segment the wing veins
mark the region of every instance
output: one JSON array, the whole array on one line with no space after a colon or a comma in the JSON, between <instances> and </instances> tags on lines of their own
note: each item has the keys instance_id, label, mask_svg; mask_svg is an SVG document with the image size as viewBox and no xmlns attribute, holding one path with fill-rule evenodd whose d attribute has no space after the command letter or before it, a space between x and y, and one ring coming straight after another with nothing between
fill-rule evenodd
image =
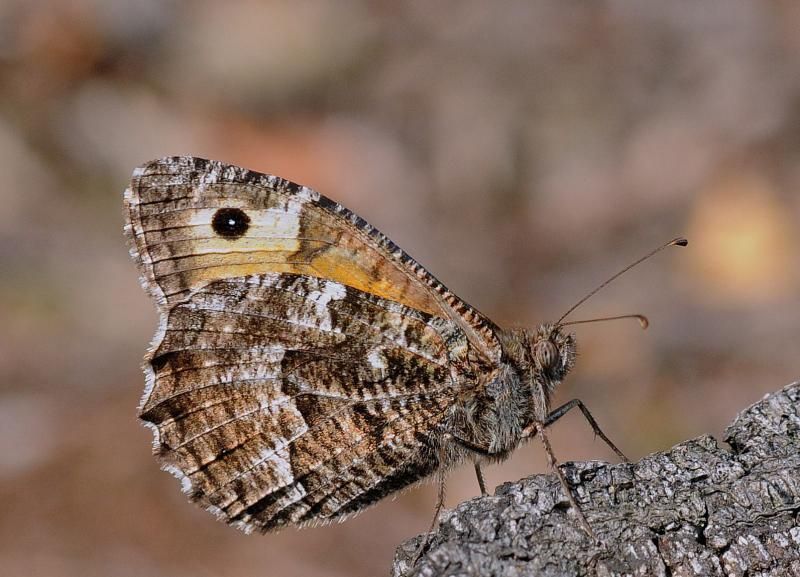
<instances>
[{"instance_id":1,"label":"wing veins","mask_svg":"<svg viewBox=\"0 0 800 577\"><path fill-rule=\"evenodd\" d=\"M332 398L337 398L353 402L369 402L390 401L396 399L402 399L439 392L451 388L446 380L441 386L413 392L357 398L329 394L322 391L305 389L292 396L287 396L285 402L268 405L279 407L300 396L307 395ZM283 375L278 375L271 377L260 377L217 382L190 389L180 391L164 398L142 412L153 411L164 404L190 394L210 388L228 385L235 385L245 383L249 384L261 382L268 383L274 383L279 381ZM163 420L158 425L170 425L188 416L208 409L219 404L226 402L236 395L231 394L216 402L204 404L197 408ZM389 377L374 381L363 381L368 384L378 385ZM396 380L392 382L399 384Z\"/></svg>"},{"instance_id":2,"label":"wing veins","mask_svg":"<svg viewBox=\"0 0 800 577\"><path fill-rule=\"evenodd\" d=\"M359 333L328 330L292 319L258 313L221 311L213 308L197 306L194 310L222 314L230 314L248 318L267 319L300 327L311 329L324 334L343 335L365 343L391 343L401 350L406 350L419 357L439 366L448 365L448 361L440 362L438 358L426 355L423 351L411 347L406 343L394 340L388 340L384 338L385 332L378 330L371 324L356 316L347 314L341 311L336 312L369 329L370 334L378 335L380 339L368 340L361 338ZM165 332L203 332L217 334L224 334L220 331L215 331L208 329L170 329L168 326ZM443 344L440 333L430 324L420 319L413 319L431 328L440 339L439 344ZM362 301L373 305L380 310L392 314L399 314L368 300ZM249 331L234 331L226 334L250 334ZM229 296L222 293L207 292L206 294L213 294L219 296ZM284 289L284 291L303 298L295 292ZM259 302L254 299L247 300Z\"/></svg>"},{"instance_id":3,"label":"wing veins","mask_svg":"<svg viewBox=\"0 0 800 577\"><path fill-rule=\"evenodd\" d=\"M253 463L245 469L238 472L224 484L227 485L260 467L269 461L272 456L279 451L285 449L305 435L320 427L324 423L331 421L332 417L339 415L343 411L352 407L352 403L333 413L327 415L325 420L293 437L290 439L284 439L285 443L281 446L275 448L267 455ZM207 498L219 493L224 487L224 485L207 494ZM289 485L294 483L294 481L291 483L286 483L282 485L276 486L274 490L278 490ZM400 418L400 414L387 421L390 422ZM226 509L232 505L235 501L223 507ZM192 475L199 471L199 470L185 474ZM258 436L255 434L249 441ZM265 496L275 491L271 491L263 496ZM364 439L363 435L359 442ZM350 447L349 443L347 446Z\"/></svg>"},{"instance_id":4,"label":"wing veins","mask_svg":"<svg viewBox=\"0 0 800 577\"><path fill-rule=\"evenodd\" d=\"M324 460L319 462L312 468L305 472L299 477L295 478L289 483L285 483L275 487L270 491L260 496L257 500L250 504L245 506L245 510L272 494L288 486L301 482L331 462L341 454L346 451L350 452L357 447L362 445L369 440L369 436L365 435L359 438L357 442L346 443L341 450ZM329 492L334 482L329 482L319 487L315 490L309 493L304 494L289 502L284 504L281 509L275 512L273 517L279 513L311 495L315 495L323 491ZM391 418L386 420L387 425L391 424L402 419L405 415L398 413ZM374 483L365 488L358 485L363 490L357 495L345 502L342 506L356 498L374 486ZM395 437L398 437L407 431L412 429L412 424L408 426L395 431ZM366 459L362 457L353 461L351 466L347 467L348 472L356 465L364 462ZM348 483L340 483L334 487L334 490L340 489ZM252 472L263 464L263 462L251 468L248 472ZM345 479L341 474L334 478L339 481ZM226 510L237 501L234 501L223 508ZM219 489L208 495L217 493ZM355 482L351 478L348 482ZM306 511L312 507L307 507Z\"/></svg>"},{"instance_id":5,"label":"wing veins","mask_svg":"<svg viewBox=\"0 0 800 577\"><path fill-rule=\"evenodd\" d=\"M281 251L260 249L245 250L241 249L233 250L226 250L222 249L187 254L178 256L169 256L156 259L149 261L152 265L169 260L178 260L200 256L204 256L212 254L229 254L233 252L247 253L256 252L281 252ZM297 240L323 244L324 245L334 246L336 244L330 241L306 237L274 236L268 237L258 237L271 240ZM196 237L196 238L154 243L147 243L151 247L168 244L188 243L192 243L198 240L217 240L219 237ZM284 252L297 252L295 251L283 251Z\"/></svg>"}]
</instances>

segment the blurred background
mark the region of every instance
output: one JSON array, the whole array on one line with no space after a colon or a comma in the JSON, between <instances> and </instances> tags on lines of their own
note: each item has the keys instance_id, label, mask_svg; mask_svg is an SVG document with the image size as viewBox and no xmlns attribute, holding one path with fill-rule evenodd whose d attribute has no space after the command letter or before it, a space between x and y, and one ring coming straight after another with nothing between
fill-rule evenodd
<instances>
[{"instance_id":1,"label":"blurred background","mask_svg":"<svg viewBox=\"0 0 800 577\"><path fill-rule=\"evenodd\" d=\"M163 155L190 154L225 160L307 184L359 213L406 249L450 288L502 325L527 325L553 320L597 284L648 250L681 233L691 240L687 249L670 249L632 271L576 311L573 319L636 312L650 316L648 332L629 321L575 327L581 356L555 401L583 398L610 437L634 459L706 432L718 437L739 410L800 376L800 3L791 1L537 2L309 0L247 1L2 0L0 12L0 568L14 576L370 576L387 574L396 545L428 528L435 501L435 487L415 488L343 525L247 537L188 503L174 479L159 470L150 453L151 436L134 415L144 385L139 363L158 321L154 308L141 289L122 234L122 193L135 166ZM551 440L560 459L614 459L577 413L554 426ZM491 486L547 470L541 450L534 442L486 473ZM478 493L470 465L450 476L449 506Z\"/></svg>"}]
</instances>

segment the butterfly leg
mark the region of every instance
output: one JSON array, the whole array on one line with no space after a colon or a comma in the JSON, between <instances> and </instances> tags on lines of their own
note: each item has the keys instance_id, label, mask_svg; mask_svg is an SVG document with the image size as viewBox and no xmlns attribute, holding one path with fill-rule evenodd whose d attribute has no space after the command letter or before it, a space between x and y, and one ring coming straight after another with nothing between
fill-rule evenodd
<instances>
[{"instance_id":1,"label":"butterfly leg","mask_svg":"<svg viewBox=\"0 0 800 577\"><path fill-rule=\"evenodd\" d=\"M444 506L446 495L446 474L444 468L440 470L438 482L438 497L432 522L428 533L432 534L437 523L441 512Z\"/></svg>"},{"instance_id":2,"label":"butterfly leg","mask_svg":"<svg viewBox=\"0 0 800 577\"><path fill-rule=\"evenodd\" d=\"M486 448L461 438L449 432L445 437L468 450L483 456L487 456L491 455L490 451ZM488 495L482 471L479 463L475 461L474 466L476 475L481 493L482 497Z\"/></svg>"},{"instance_id":3,"label":"butterfly leg","mask_svg":"<svg viewBox=\"0 0 800 577\"><path fill-rule=\"evenodd\" d=\"M430 543L430 540L444 505L446 493L445 477L446 473L446 467L442 466L439 471L439 492L435 511L431 525L423 540L418 548L410 566L414 567L424 551ZM445 441L451 441L472 452L485 456L491 455L488 449L446 431L441 438ZM474 464L476 474L482 495L487 495L485 483L479 463ZM442 448L439 459L440 463L445 463L445 459L444 448Z\"/></svg>"},{"instance_id":4,"label":"butterfly leg","mask_svg":"<svg viewBox=\"0 0 800 577\"><path fill-rule=\"evenodd\" d=\"M589 524L575 498L570 487L550 444L549 439L545 433L545 424L535 423L525 429L523 433L526 436L531 436L536 433L544 447L548 460L549 465L556 474L572 508L576 512L580 525L593 541L597 542L597 537Z\"/></svg>"},{"instance_id":5,"label":"butterfly leg","mask_svg":"<svg viewBox=\"0 0 800 577\"><path fill-rule=\"evenodd\" d=\"M596 436L598 436L621 458L623 462L629 462L628 458L617 447L603 432L596 421L580 399L573 399L552 411L547 417L543 425L545 427L549 427L556 421L562 417L570 410L576 407L580 409L586 419L592 428Z\"/></svg>"},{"instance_id":6,"label":"butterfly leg","mask_svg":"<svg viewBox=\"0 0 800 577\"><path fill-rule=\"evenodd\" d=\"M441 512L444 506L446 495L446 469L443 465L439 470L438 475L438 495L434 515L429 528L416 551L411 563L411 567L415 566L430 543Z\"/></svg>"},{"instance_id":7,"label":"butterfly leg","mask_svg":"<svg viewBox=\"0 0 800 577\"><path fill-rule=\"evenodd\" d=\"M488 496L488 491L487 493L485 482L481 468L479 463L475 461L474 466L476 475L482 496Z\"/></svg>"}]
</instances>

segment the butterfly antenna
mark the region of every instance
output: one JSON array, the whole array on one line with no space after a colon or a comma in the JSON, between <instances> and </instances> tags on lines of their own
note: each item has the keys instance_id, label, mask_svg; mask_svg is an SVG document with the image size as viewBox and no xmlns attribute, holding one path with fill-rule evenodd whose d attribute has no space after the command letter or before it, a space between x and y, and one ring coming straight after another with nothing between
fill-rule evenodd
<instances>
[{"instance_id":1,"label":"butterfly antenna","mask_svg":"<svg viewBox=\"0 0 800 577\"><path fill-rule=\"evenodd\" d=\"M628 315L613 316L566 322L559 325L560 327L581 324L585 324L597 322L610 321L624 319L634 319L638 320L642 329L647 329L649 325L649 321L646 316L639 314L626 314Z\"/></svg>"},{"instance_id":2,"label":"butterfly antenna","mask_svg":"<svg viewBox=\"0 0 800 577\"><path fill-rule=\"evenodd\" d=\"M672 246L680 246L684 247L688 245L688 240L682 237L678 237L658 247L629 265L608 279L585 296L563 314L555 324L555 326L563 326L562 321L577 308L602 289L626 272L666 248ZM606 320L604 319L595 319L598 320ZM576 323L567 323L570 324L578 324Z\"/></svg>"}]
</instances>

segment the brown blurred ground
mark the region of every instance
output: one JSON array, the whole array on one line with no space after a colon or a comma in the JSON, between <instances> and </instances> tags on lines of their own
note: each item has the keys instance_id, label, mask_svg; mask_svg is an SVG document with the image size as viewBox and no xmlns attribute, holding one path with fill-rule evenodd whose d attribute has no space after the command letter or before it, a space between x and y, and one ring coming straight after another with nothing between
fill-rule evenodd
<instances>
[{"instance_id":1,"label":"brown blurred ground","mask_svg":"<svg viewBox=\"0 0 800 577\"><path fill-rule=\"evenodd\" d=\"M18 576L119 576L386 575L395 545L427 528L435 499L433 487L415 489L341 526L246 537L187 503L174 479L159 470L150 455L150 434L134 418L142 384L139 361L155 327L156 313L140 288L122 236L121 195L134 166L162 155L191 154L222 159L308 184L355 210L398 242L459 294L501 324L532 324L555 318L597 283L650 248L679 233L690 237L691 247L660 255L608 288L577 312L575 318L634 312L648 313L653 327L643 334L632 322L578 327L581 358L557 400L581 396L613 439L634 458L704 432L718 434L738 409L800 376L800 8L792 1L527 2L253 1L209 2L5 0L0 6L0 573ZM561 459L612 458L576 414L555 426L552 440ZM532 445L487 473L492 485L544 469L539 448ZM470 467L452 475L449 504L476 495Z\"/></svg>"}]
</instances>

